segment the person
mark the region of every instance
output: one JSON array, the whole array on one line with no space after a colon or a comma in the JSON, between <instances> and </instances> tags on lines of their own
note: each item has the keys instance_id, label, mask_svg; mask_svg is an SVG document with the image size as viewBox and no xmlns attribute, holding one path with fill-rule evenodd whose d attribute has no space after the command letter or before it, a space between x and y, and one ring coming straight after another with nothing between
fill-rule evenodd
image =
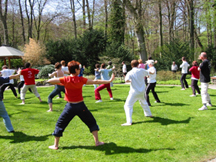
<instances>
[{"instance_id":1,"label":"person","mask_svg":"<svg viewBox=\"0 0 216 162\"><path fill-rule=\"evenodd\" d=\"M90 131L93 135L96 147L97 146L105 144L103 143L105 142L100 142L98 138L98 134L99 128L94 117L88 109L85 104L83 100L82 91L83 84L109 84L114 79L114 75L113 74L110 80L98 80L94 81L83 77L78 77L78 76L80 72L80 63L74 60L68 63L68 67L70 74L70 76L65 76L62 78L53 78L47 81L52 84L60 84L64 86L65 86L65 99L67 103L65 107L56 124L53 134L55 136L54 145L48 147L51 149L55 149L54 150L58 149L60 137L62 136L65 129L72 119L77 115L88 127Z\"/></svg>"},{"instance_id":2,"label":"person","mask_svg":"<svg viewBox=\"0 0 216 162\"><path fill-rule=\"evenodd\" d=\"M15 132L13 127L9 116L5 108L5 106L2 100L3 99L2 97L2 93L0 93L0 115L3 119L3 121L8 132L11 133ZM11 79L14 79L18 77L17 75L12 75L8 77L0 77L0 84L8 83Z\"/></svg>"},{"instance_id":3,"label":"person","mask_svg":"<svg viewBox=\"0 0 216 162\"><path fill-rule=\"evenodd\" d=\"M81 68L80 69L80 74L78 75L79 77L83 76L83 73L85 69L85 65L82 66L80 63Z\"/></svg>"},{"instance_id":4,"label":"person","mask_svg":"<svg viewBox=\"0 0 216 162\"><path fill-rule=\"evenodd\" d=\"M1 92L2 99L3 98L4 98L3 94L6 88L9 86L9 87L12 91L15 97L17 98L17 93L14 86L14 81L12 78L9 83L3 83L0 88ZM8 77L16 72L14 71L16 70L10 69L8 69L7 65L3 65L2 67L2 71L0 73L2 76L3 77Z\"/></svg>"},{"instance_id":5,"label":"person","mask_svg":"<svg viewBox=\"0 0 216 162\"><path fill-rule=\"evenodd\" d=\"M62 71L67 72L68 73L64 73L64 76L67 76L69 72L68 71L68 67L66 65L65 61L63 60L59 63L63 66L61 67ZM58 93L58 95L57 99L62 98L61 91Z\"/></svg>"},{"instance_id":6,"label":"person","mask_svg":"<svg viewBox=\"0 0 216 162\"><path fill-rule=\"evenodd\" d=\"M24 84L24 79L23 75L20 75L20 81L17 86L18 90L19 95L20 93L20 91ZM23 71L24 67L22 67L18 69L17 73L18 75L21 71L22 69ZM30 88L28 89L31 93L32 92Z\"/></svg>"},{"instance_id":7,"label":"person","mask_svg":"<svg viewBox=\"0 0 216 162\"><path fill-rule=\"evenodd\" d=\"M122 65L122 70L124 78L125 78L125 77L127 73L127 68L125 62L123 61L122 63L123 67Z\"/></svg>"},{"instance_id":8,"label":"person","mask_svg":"<svg viewBox=\"0 0 216 162\"><path fill-rule=\"evenodd\" d=\"M149 94L150 90L151 90L154 97L156 101L154 102L159 103L160 103L160 101L156 92L155 93L156 81L156 68L154 66L154 60L148 60L147 63L149 67L149 69L147 70L149 73L147 80L148 84L146 89L145 96L147 102L150 107L151 105L149 99Z\"/></svg>"},{"instance_id":9,"label":"person","mask_svg":"<svg viewBox=\"0 0 216 162\"><path fill-rule=\"evenodd\" d=\"M101 75L99 71L100 67L100 65L99 64L95 64L95 70L94 68L95 72L95 77L94 81L101 79ZM93 84L95 90L97 87L97 85L95 84Z\"/></svg>"},{"instance_id":10,"label":"person","mask_svg":"<svg viewBox=\"0 0 216 162\"><path fill-rule=\"evenodd\" d=\"M148 84L147 77L145 77L145 83L147 87ZM146 65L146 70L150 69L149 68L149 65L147 63ZM154 59L150 56L149 58L148 56L148 60L152 60ZM154 63L155 64L159 61L155 60Z\"/></svg>"},{"instance_id":11,"label":"person","mask_svg":"<svg viewBox=\"0 0 216 162\"><path fill-rule=\"evenodd\" d=\"M127 97L126 101L124 105L124 108L126 116L126 123L122 124L122 126L128 126L132 125L132 120L133 106L136 101L139 100L140 104L144 111L145 116L148 117L152 117L152 115L149 107L144 97L145 88L145 84L144 83L143 78L149 74L148 71L145 70L141 68L138 68L139 62L136 60L132 60L131 62L132 70L131 70L127 73L125 78L125 82L131 82L130 87L129 95Z\"/></svg>"},{"instance_id":12,"label":"person","mask_svg":"<svg viewBox=\"0 0 216 162\"><path fill-rule=\"evenodd\" d=\"M197 61L193 61L192 66L189 70L191 73L192 74L191 79L191 86L193 94L189 96L192 97L196 97L196 90L199 95L200 93L200 91L198 85L198 81L200 77L200 73L198 69L199 66L198 65Z\"/></svg>"},{"instance_id":13,"label":"person","mask_svg":"<svg viewBox=\"0 0 216 162\"><path fill-rule=\"evenodd\" d=\"M201 95L203 106L197 110L205 110L209 109L206 107L209 106L211 107L212 105L210 97L208 93L208 88L210 80L210 70L211 66L210 62L207 58L207 54L206 52L202 52L199 57L200 60L202 60L202 62L199 67L200 73L201 90Z\"/></svg>"},{"instance_id":14,"label":"person","mask_svg":"<svg viewBox=\"0 0 216 162\"><path fill-rule=\"evenodd\" d=\"M139 59L138 61L139 63L138 68L142 68L145 69L146 64L143 64L142 59Z\"/></svg>"},{"instance_id":15,"label":"person","mask_svg":"<svg viewBox=\"0 0 216 162\"><path fill-rule=\"evenodd\" d=\"M110 60L108 63L108 67L107 65L106 69L112 69L113 65L112 67L112 62ZM111 77L112 73L112 71L109 72L109 77ZM110 86L113 87L113 82L112 83L111 81Z\"/></svg>"},{"instance_id":16,"label":"person","mask_svg":"<svg viewBox=\"0 0 216 162\"><path fill-rule=\"evenodd\" d=\"M97 100L96 103L102 102L102 101L99 91L104 90L102 89L106 88L109 94L110 98L110 100L113 100L113 96L112 93L109 82L108 84L102 84L98 87L95 89L95 100ZM114 65L112 69L105 69L105 63L102 63L101 65L101 69L100 67L99 71L101 74L101 79L104 80L108 80L110 79L109 74L109 72L115 69L115 67Z\"/></svg>"},{"instance_id":17,"label":"person","mask_svg":"<svg viewBox=\"0 0 216 162\"><path fill-rule=\"evenodd\" d=\"M41 103L42 101L36 87L35 82L35 75L39 73L39 70L31 68L31 64L30 63L26 63L25 65L25 69L21 70L19 74L19 75L23 75L25 84L24 85L21 91L21 95L20 97L22 101L23 102L19 104L25 104L25 96L26 92L30 87L32 91L39 100Z\"/></svg>"},{"instance_id":18,"label":"person","mask_svg":"<svg viewBox=\"0 0 216 162\"><path fill-rule=\"evenodd\" d=\"M55 85L55 87L53 91L49 94L48 98L49 110L46 112L51 112L53 111L52 104L52 100L55 96L61 92L64 92L65 94L65 90L64 86L59 85ZM66 72L66 74L70 73L67 71L63 71L62 69L62 66L58 61L56 64L55 62L55 67L56 71L51 74L49 74L49 77L55 77L60 78L58 77L63 77Z\"/></svg>"},{"instance_id":19,"label":"person","mask_svg":"<svg viewBox=\"0 0 216 162\"><path fill-rule=\"evenodd\" d=\"M178 71L178 66L176 65L174 61L173 62L171 66L171 71L174 73L176 73L177 69Z\"/></svg>"},{"instance_id":20,"label":"person","mask_svg":"<svg viewBox=\"0 0 216 162\"><path fill-rule=\"evenodd\" d=\"M182 68L182 72L181 70L182 75L180 79L182 89L180 90L185 90L185 87L188 88L188 84L186 80L186 76L188 72L188 67L190 66L187 62L185 57L182 57L182 65L181 63L180 68Z\"/></svg>"}]
</instances>

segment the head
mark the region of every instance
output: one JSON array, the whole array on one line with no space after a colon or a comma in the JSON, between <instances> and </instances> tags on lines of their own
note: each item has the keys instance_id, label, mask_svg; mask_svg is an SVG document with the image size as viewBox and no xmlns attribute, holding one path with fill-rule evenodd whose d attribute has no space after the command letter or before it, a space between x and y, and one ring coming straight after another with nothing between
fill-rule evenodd
<instances>
[{"instance_id":1,"label":"head","mask_svg":"<svg viewBox=\"0 0 216 162\"><path fill-rule=\"evenodd\" d=\"M112 63L111 60L110 62L109 60L108 65L110 65L111 67Z\"/></svg>"},{"instance_id":2,"label":"head","mask_svg":"<svg viewBox=\"0 0 216 162\"><path fill-rule=\"evenodd\" d=\"M96 69L97 68L100 68L100 65L99 64L95 64Z\"/></svg>"},{"instance_id":3,"label":"head","mask_svg":"<svg viewBox=\"0 0 216 162\"><path fill-rule=\"evenodd\" d=\"M147 66L151 67L154 66L154 60L149 60L145 62L149 65Z\"/></svg>"},{"instance_id":4,"label":"head","mask_svg":"<svg viewBox=\"0 0 216 162\"><path fill-rule=\"evenodd\" d=\"M134 67L138 67L139 63L138 60L133 60L132 59L131 64L132 69Z\"/></svg>"},{"instance_id":5,"label":"head","mask_svg":"<svg viewBox=\"0 0 216 162\"><path fill-rule=\"evenodd\" d=\"M142 59L140 59L138 61L140 65L142 63Z\"/></svg>"},{"instance_id":6,"label":"head","mask_svg":"<svg viewBox=\"0 0 216 162\"><path fill-rule=\"evenodd\" d=\"M102 63L101 65L101 69L102 67L104 70L105 66L105 63Z\"/></svg>"},{"instance_id":7,"label":"head","mask_svg":"<svg viewBox=\"0 0 216 162\"><path fill-rule=\"evenodd\" d=\"M58 69L60 69L62 65L58 62L55 63L55 68Z\"/></svg>"},{"instance_id":8,"label":"head","mask_svg":"<svg viewBox=\"0 0 216 162\"><path fill-rule=\"evenodd\" d=\"M25 68L30 68L31 66L31 64L29 63L25 63Z\"/></svg>"},{"instance_id":9,"label":"head","mask_svg":"<svg viewBox=\"0 0 216 162\"><path fill-rule=\"evenodd\" d=\"M194 66L198 66L198 62L197 61L193 61L192 64Z\"/></svg>"},{"instance_id":10,"label":"head","mask_svg":"<svg viewBox=\"0 0 216 162\"><path fill-rule=\"evenodd\" d=\"M186 61L186 58L184 57L182 57L182 61Z\"/></svg>"},{"instance_id":11,"label":"head","mask_svg":"<svg viewBox=\"0 0 216 162\"><path fill-rule=\"evenodd\" d=\"M125 64L124 60L122 63L123 64Z\"/></svg>"},{"instance_id":12,"label":"head","mask_svg":"<svg viewBox=\"0 0 216 162\"><path fill-rule=\"evenodd\" d=\"M70 74L77 74L77 76L80 72L80 63L76 61L72 60L73 61L68 62L68 67Z\"/></svg>"},{"instance_id":13,"label":"head","mask_svg":"<svg viewBox=\"0 0 216 162\"><path fill-rule=\"evenodd\" d=\"M149 59L147 60L153 60L151 56L147 58Z\"/></svg>"},{"instance_id":14,"label":"head","mask_svg":"<svg viewBox=\"0 0 216 162\"><path fill-rule=\"evenodd\" d=\"M199 59L202 60L208 59L207 58L207 53L206 52L202 52L199 56Z\"/></svg>"},{"instance_id":15,"label":"head","mask_svg":"<svg viewBox=\"0 0 216 162\"><path fill-rule=\"evenodd\" d=\"M60 64L63 66L67 65L66 64L64 60L62 60Z\"/></svg>"},{"instance_id":16,"label":"head","mask_svg":"<svg viewBox=\"0 0 216 162\"><path fill-rule=\"evenodd\" d=\"M175 65L175 62L173 60L173 65Z\"/></svg>"},{"instance_id":17,"label":"head","mask_svg":"<svg viewBox=\"0 0 216 162\"><path fill-rule=\"evenodd\" d=\"M7 69L8 68L7 65L3 65L2 68L3 69Z\"/></svg>"}]
</instances>

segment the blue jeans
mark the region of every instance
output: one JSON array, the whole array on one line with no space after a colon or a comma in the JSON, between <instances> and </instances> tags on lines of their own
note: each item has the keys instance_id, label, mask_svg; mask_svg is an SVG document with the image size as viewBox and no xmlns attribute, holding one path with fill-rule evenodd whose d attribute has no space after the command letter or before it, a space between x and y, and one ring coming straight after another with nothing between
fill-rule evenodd
<instances>
[{"instance_id":1,"label":"blue jeans","mask_svg":"<svg viewBox=\"0 0 216 162\"><path fill-rule=\"evenodd\" d=\"M5 125L8 132L13 131L14 130L12 125L11 122L10 117L9 117L4 105L4 104L1 100L0 103L0 116L3 117L3 121Z\"/></svg>"},{"instance_id":2,"label":"blue jeans","mask_svg":"<svg viewBox=\"0 0 216 162\"><path fill-rule=\"evenodd\" d=\"M52 99L61 92L61 91L65 93L65 89L64 86L56 85L55 84L55 89L52 91L48 97L48 103L52 103Z\"/></svg>"}]
</instances>

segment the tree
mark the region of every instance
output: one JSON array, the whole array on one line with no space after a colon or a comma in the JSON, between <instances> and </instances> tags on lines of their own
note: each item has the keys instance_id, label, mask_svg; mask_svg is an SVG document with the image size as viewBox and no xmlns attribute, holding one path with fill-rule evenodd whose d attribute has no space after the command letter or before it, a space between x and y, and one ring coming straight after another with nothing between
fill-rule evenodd
<instances>
[{"instance_id":1,"label":"tree","mask_svg":"<svg viewBox=\"0 0 216 162\"><path fill-rule=\"evenodd\" d=\"M9 42L8 34L7 19L8 2L8 0L5 0L4 4L3 5L3 0L0 0L0 19L3 25L4 35L4 44L8 44ZM4 10L3 8L4 6Z\"/></svg>"}]
</instances>

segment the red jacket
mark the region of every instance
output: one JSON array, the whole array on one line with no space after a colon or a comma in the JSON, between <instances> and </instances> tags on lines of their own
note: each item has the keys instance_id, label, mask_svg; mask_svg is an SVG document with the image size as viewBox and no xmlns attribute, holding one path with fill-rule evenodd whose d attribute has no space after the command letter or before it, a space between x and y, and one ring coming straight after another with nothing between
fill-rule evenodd
<instances>
[{"instance_id":1,"label":"red jacket","mask_svg":"<svg viewBox=\"0 0 216 162\"><path fill-rule=\"evenodd\" d=\"M200 71L198 71L198 66L192 66L189 70L191 73L193 78L199 79L200 77Z\"/></svg>"}]
</instances>

